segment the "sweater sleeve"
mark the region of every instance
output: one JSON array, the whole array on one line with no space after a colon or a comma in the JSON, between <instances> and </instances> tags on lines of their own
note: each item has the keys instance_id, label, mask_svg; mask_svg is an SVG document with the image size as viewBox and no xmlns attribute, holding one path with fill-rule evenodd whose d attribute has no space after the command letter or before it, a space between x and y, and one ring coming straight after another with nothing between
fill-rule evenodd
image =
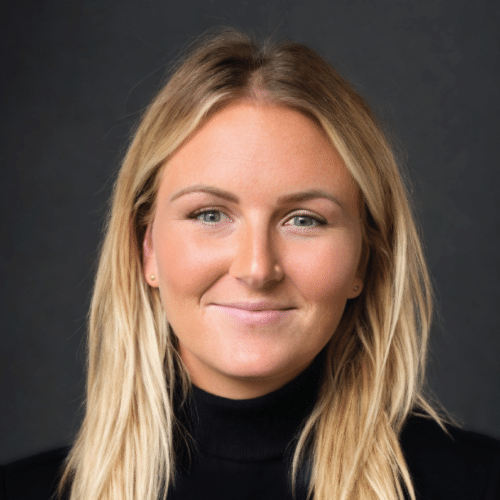
<instances>
[{"instance_id":1,"label":"sweater sleeve","mask_svg":"<svg viewBox=\"0 0 500 500\"><path fill-rule=\"evenodd\" d=\"M402 445L416 491L418 500L500 500L499 480L500 476L500 442L496 439L473 432L447 425L448 435L434 421L429 419L412 417L403 432Z\"/></svg>"},{"instance_id":2,"label":"sweater sleeve","mask_svg":"<svg viewBox=\"0 0 500 500\"><path fill-rule=\"evenodd\" d=\"M8 498L5 486L5 475L4 471L5 467L4 466L0 466L0 500L7 500Z\"/></svg>"},{"instance_id":3,"label":"sweater sleeve","mask_svg":"<svg viewBox=\"0 0 500 500\"><path fill-rule=\"evenodd\" d=\"M492 464L488 482L485 493L484 500L500 500L500 442L497 442L496 449Z\"/></svg>"},{"instance_id":4,"label":"sweater sleeve","mask_svg":"<svg viewBox=\"0 0 500 500\"><path fill-rule=\"evenodd\" d=\"M0 466L0 500L50 500L57 488L61 470L66 456L68 452L68 448L61 448L20 460L4 466Z\"/></svg>"}]
</instances>

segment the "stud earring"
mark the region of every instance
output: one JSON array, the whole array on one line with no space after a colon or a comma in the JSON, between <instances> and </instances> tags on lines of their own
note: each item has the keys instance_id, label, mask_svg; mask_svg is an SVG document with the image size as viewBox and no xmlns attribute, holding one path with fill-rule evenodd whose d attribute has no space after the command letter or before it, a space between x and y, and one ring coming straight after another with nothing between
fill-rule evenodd
<instances>
[{"instance_id":1,"label":"stud earring","mask_svg":"<svg viewBox=\"0 0 500 500\"><path fill-rule=\"evenodd\" d=\"M154 281L155 279L155 275L152 274L150 277L150 279Z\"/></svg>"},{"instance_id":2,"label":"stud earring","mask_svg":"<svg viewBox=\"0 0 500 500\"><path fill-rule=\"evenodd\" d=\"M354 286L354 290L356 293L359 289L359 286L357 285Z\"/></svg>"}]
</instances>

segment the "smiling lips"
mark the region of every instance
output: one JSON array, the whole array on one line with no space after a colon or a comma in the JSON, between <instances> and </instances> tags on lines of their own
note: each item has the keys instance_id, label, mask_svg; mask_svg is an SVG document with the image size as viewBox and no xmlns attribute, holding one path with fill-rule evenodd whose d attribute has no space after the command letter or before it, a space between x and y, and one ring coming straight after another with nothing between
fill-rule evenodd
<instances>
[{"instance_id":1,"label":"smiling lips","mask_svg":"<svg viewBox=\"0 0 500 500\"><path fill-rule=\"evenodd\" d=\"M291 307L282 306L278 304L266 301L260 302L235 302L224 304L211 304L211 306L234 319L240 323L247 325L254 325L261 326L275 323L287 317L295 308Z\"/></svg>"}]
</instances>

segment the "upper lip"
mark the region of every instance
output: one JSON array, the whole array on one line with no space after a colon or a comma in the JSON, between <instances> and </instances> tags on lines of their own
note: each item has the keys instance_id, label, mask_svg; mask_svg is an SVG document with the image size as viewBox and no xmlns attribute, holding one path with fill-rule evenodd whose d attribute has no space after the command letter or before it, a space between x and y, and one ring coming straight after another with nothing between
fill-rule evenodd
<instances>
[{"instance_id":1,"label":"upper lip","mask_svg":"<svg viewBox=\"0 0 500 500\"><path fill-rule=\"evenodd\" d=\"M292 309L295 307L269 301L234 301L236 302L220 303L216 303L212 304L215 305L251 311L283 310Z\"/></svg>"}]
</instances>

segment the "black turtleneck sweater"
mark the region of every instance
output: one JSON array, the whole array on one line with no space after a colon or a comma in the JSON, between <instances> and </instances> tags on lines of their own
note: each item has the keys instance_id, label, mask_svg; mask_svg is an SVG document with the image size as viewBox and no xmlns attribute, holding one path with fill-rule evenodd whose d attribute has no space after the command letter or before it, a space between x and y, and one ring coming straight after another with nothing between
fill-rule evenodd
<instances>
[{"instance_id":1,"label":"black turtleneck sweater","mask_svg":"<svg viewBox=\"0 0 500 500\"><path fill-rule=\"evenodd\" d=\"M317 396L324 360L323 352L302 374L275 392L254 399L233 400L215 396L194 386L189 404L189 426L196 445L192 455L191 465L182 466L176 485L169 495L168 500L214 499L263 500L292 500L289 472L295 446L295 440L305 420L313 409ZM296 500L302 500L307 487L305 477L299 477Z\"/></svg>"},{"instance_id":2,"label":"black turtleneck sweater","mask_svg":"<svg viewBox=\"0 0 500 500\"><path fill-rule=\"evenodd\" d=\"M323 361L321 353L310 367L288 384L273 393L250 400L231 400L215 396L194 387L186 409L181 414L196 444L190 465L185 460L178 470L178 479L174 488L169 491L167 500L291 500L289 470L295 444L294 439L315 404L322 372ZM436 423L425 418L411 417L406 424L400 439L416 491L418 500L500 500L500 443L492 438L450 427L450 437L442 431ZM49 500L55 489L63 461L68 452L68 447L37 455L0 468L0 500ZM308 483L306 471L299 473L297 500L305 500Z\"/></svg>"}]
</instances>

